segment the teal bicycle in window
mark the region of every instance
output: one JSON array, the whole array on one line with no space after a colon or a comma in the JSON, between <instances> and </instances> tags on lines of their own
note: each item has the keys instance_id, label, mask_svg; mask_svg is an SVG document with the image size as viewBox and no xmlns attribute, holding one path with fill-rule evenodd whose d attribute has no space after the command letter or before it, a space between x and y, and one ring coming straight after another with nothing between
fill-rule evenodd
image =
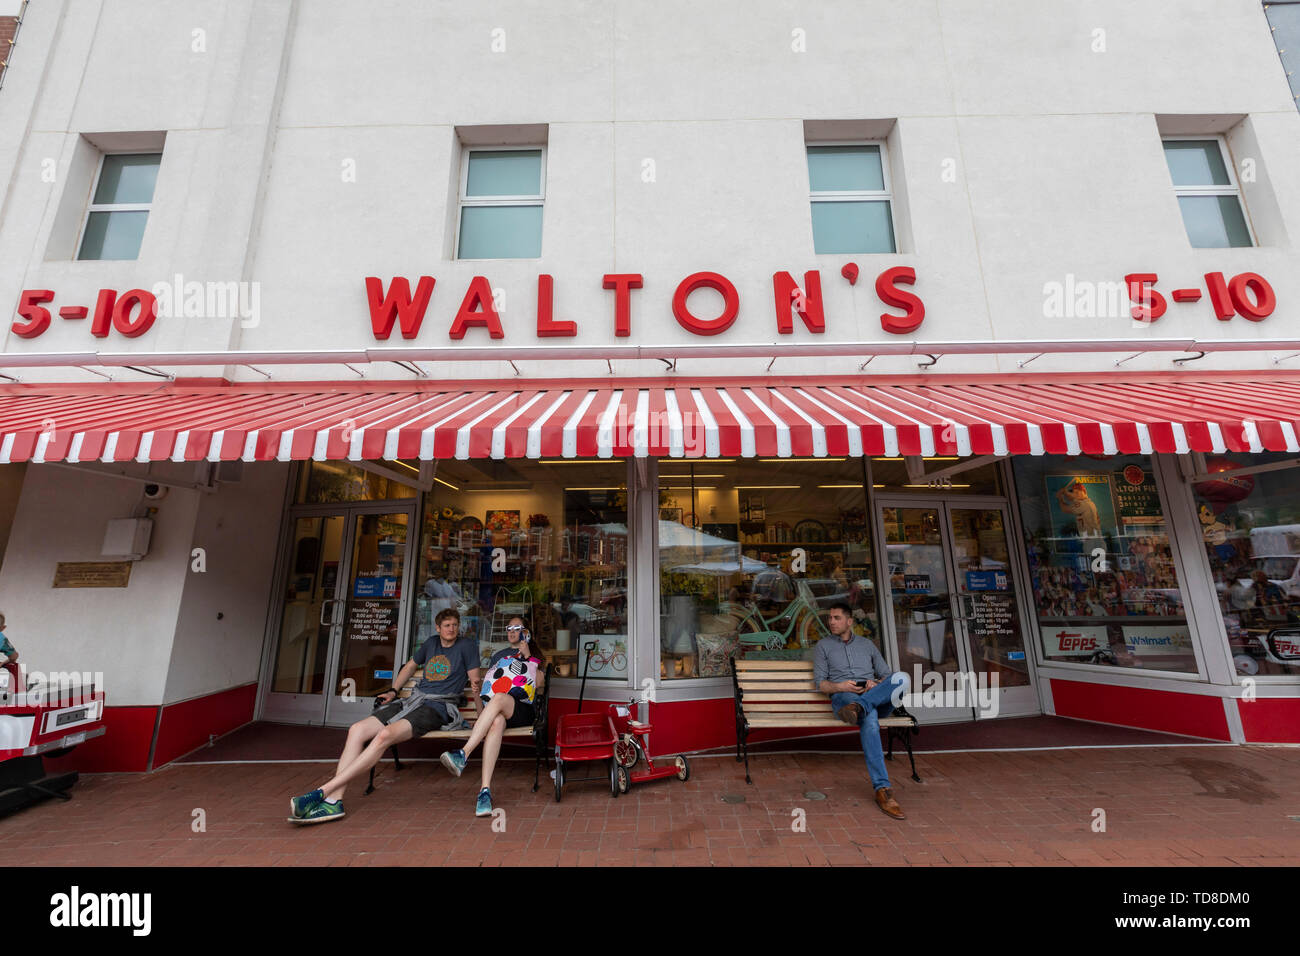
<instances>
[{"instance_id":1,"label":"teal bicycle in window","mask_svg":"<svg viewBox=\"0 0 1300 956\"><path fill-rule=\"evenodd\" d=\"M831 633L823 618L827 612L819 609L800 591L793 600L772 617L765 617L755 605L724 602L719 606L720 613L731 616L736 622L735 628L739 633L740 645L754 649L773 650L807 648Z\"/></svg>"}]
</instances>

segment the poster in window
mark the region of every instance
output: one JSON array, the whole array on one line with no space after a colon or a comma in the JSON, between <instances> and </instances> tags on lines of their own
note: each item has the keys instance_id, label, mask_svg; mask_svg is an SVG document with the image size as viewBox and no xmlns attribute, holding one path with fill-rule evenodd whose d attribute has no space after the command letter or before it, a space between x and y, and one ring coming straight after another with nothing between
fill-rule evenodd
<instances>
[{"instance_id":1,"label":"poster in window","mask_svg":"<svg viewBox=\"0 0 1300 956\"><path fill-rule=\"evenodd\" d=\"M1079 474L1075 475L1048 475L1044 477L1053 537L1059 538L1100 539L1117 527L1110 474Z\"/></svg>"},{"instance_id":2,"label":"poster in window","mask_svg":"<svg viewBox=\"0 0 1300 956\"><path fill-rule=\"evenodd\" d=\"M492 531L511 531L521 528L520 510L488 510L486 516L486 528Z\"/></svg>"},{"instance_id":3,"label":"poster in window","mask_svg":"<svg viewBox=\"0 0 1300 956\"><path fill-rule=\"evenodd\" d=\"M1152 474L1135 465L1130 465L1114 477L1114 491L1121 523L1126 526L1162 526L1164 521L1157 487Z\"/></svg>"}]
</instances>

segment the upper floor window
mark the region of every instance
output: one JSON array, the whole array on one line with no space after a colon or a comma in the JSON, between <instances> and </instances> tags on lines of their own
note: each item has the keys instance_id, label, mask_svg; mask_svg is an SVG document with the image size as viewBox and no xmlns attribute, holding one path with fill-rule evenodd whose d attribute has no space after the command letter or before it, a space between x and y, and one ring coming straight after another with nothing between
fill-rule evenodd
<instances>
[{"instance_id":1,"label":"upper floor window","mask_svg":"<svg viewBox=\"0 0 1300 956\"><path fill-rule=\"evenodd\" d=\"M1254 243L1245 215L1238 186L1227 150L1222 138L1168 138L1163 142L1165 155L1191 246L1198 248L1248 247Z\"/></svg>"},{"instance_id":2,"label":"upper floor window","mask_svg":"<svg viewBox=\"0 0 1300 956\"><path fill-rule=\"evenodd\" d=\"M107 154L102 157L82 235L77 258L83 260L132 260L138 257L152 201L161 157L161 153L129 153L125 154Z\"/></svg>"},{"instance_id":3,"label":"upper floor window","mask_svg":"<svg viewBox=\"0 0 1300 956\"><path fill-rule=\"evenodd\" d=\"M811 144L807 147L815 254L857 253L894 253L896 249L889 178L882 143Z\"/></svg>"},{"instance_id":4,"label":"upper floor window","mask_svg":"<svg viewBox=\"0 0 1300 956\"><path fill-rule=\"evenodd\" d=\"M461 176L457 259L540 258L545 179L545 147L505 148L471 148L466 150Z\"/></svg>"}]
</instances>

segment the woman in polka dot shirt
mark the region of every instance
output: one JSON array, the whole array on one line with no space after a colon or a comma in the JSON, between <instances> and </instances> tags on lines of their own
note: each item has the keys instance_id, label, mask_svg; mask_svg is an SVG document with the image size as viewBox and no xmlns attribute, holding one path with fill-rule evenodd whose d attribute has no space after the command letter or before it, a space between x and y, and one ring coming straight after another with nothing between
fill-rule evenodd
<instances>
[{"instance_id":1,"label":"woman in polka dot shirt","mask_svg":"<svg viewBox=\"0 0 1300 956\"><path fill-rule=\"evenodd\" d=\"M476 816L488 816L492 812L490 785L504 732L507 728L532 726L535 718L534 701L544 674L544 654L534 643L522 617L514 616L508 621L506 633L509 646L496 652L484 672L481 696L484 703L471 735L463 750L444 753L440 760L455 776L460 776L471 753L482 743L483 749L481 788L476 801Z\"/></svg>"}]
</instances>

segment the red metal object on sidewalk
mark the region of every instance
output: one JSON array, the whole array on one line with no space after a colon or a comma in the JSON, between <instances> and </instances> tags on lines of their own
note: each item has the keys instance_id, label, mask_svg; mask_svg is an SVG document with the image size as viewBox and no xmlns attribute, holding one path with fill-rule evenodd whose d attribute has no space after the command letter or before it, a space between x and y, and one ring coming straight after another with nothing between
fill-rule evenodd
<instances>
[{"instance_id":1,"label":"red metal object on sidewalk","mask_svg":"<svg viewBox=\"0 0 1300 956\"><path fill-rule=\"evenodd\" d=\"M23 670L9 662L0 667L0 813L43 797L56 796L66 800L71 798L65 792L79 778L75 772L46 777L41 755L60 756L86 740L105 733L104 713L105 695L102 690L77 684L27 684Z\"/></svg>"},{"instance_id":2,"label":"red metal object on sidewalk","mask_svg":"<svg viewBox=\"0 0 1300 956\"><path fill-rule=\"evenodd\" d=\"M614 753L617 736L610 716L603 713L581 713L587 673L591 657L598 645L594 641L588 645L579 698L577 713L564 715L560 718L557 731L554 778L556 802L560 801L566 777L565 763L607 760L611 795L615 799L620 793L617 780L617 764ZM574 779L599 779L592 776Z\"/></svg>"},{"instance_id":3,"label":"red metal object on sidewalk","mask_svg":"<svg viewBox=\"0 0 1300 956\"><path fill-rule=\"evenodd\" d=\"M650 754L649 737L653 723L636 721L632 716L632 709L639 702L634 696L627 705L619 704L609 704L610 720L620 736L614 748L614 758L618 765L616 772L619 791L625 793L633 783L642 783L674 776L683 781L689 780L690 768L686 755L678 754L671 764L662 764L656 767ZM637 772L632 769L644 758L645 767Z\"/></svg>"}]
</instances>

